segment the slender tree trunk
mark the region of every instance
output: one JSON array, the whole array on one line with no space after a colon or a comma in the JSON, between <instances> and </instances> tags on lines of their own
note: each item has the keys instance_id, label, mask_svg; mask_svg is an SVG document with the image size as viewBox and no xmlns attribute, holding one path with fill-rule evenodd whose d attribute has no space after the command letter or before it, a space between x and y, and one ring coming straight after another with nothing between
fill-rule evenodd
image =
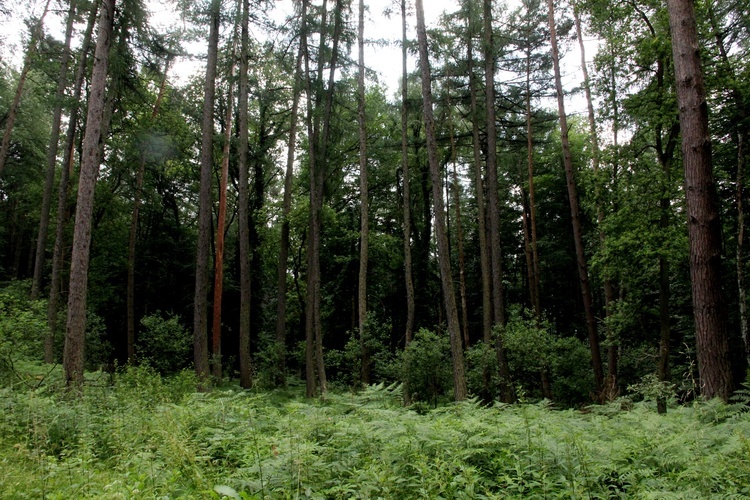
<instances>
[{"instance_id":1,"label":"slender tree trunk","mask_svg":"<svg viewBox=\"0 0 750 500\"><path fill-rule=\"evenodd\" d=\"M129 237L127 264L127 335L127 361L132 364L135 360L135 342L136 338L135 315L135 269L137 234L143 187L146 162L145 149L141 153L139 166L136 176L136 181ZM156 101L152 109L151 118L152 123L158 114L166 87L167 77L170 61L167 61Z\"/></svg>"},{"instance_id":2,"label":"slender tree trunk","mask_svg":"<svg viewBox=\"0 0 750 500\"><path fill-rule=\"evenodd\" d=\"M86 72L87 62L92 33L97 20L98 4L94 3L90 11L87 25L81 45L81 53L76 72L74 92L69 111L69 117L60 182L58 191L56 225L49 298L47 313L47 332L45 339L44 355L46 363L54 363L54 350L61 283L61 273L63 266L63 255L65 247L65 241L64 230L69 218L67 207L69 188L69 180L73 170L73 161L78 117L84 77Z\"/></svg>"},{"instance_id":3,"label":"slender tree trunk","mask_svg":"<svg viewBox=\"0 0 750 500\"><path fill-rule=\"evenodd\" d=\"M437 156L437 146L432 106L431 75L428 56L427 38L422 0L416 0L417 24L417 31L419 47L423 102L423 110L427 145L428 158L433 188L433 196L435 228L438 250L438 256L443 292L444 303L450 340L453 370L454 396L457 401L466 399L467 394L463 350L461 344L460 330L451 270L442 193L440 169Z\"/></svg>"},{"instance_id":4,"label":"slender tree trunk","mask_svg":"<svg viewBox=\"0 0 750 500\"><path fill-rule=\"evenodd\" d=\"M487 128L487 155L486 159L490 244L490 254L493 309L493 322L496 328L496 350L500 379L500 396L503 402L510 403L515 400L504 342L504 328L506 323L502 263L500 228L500 213L498 195L497 164L497 142L494 81L495 67L495 61L492 10L492 0L483 0L484 12L485 95L486 120Z\"/></svg>"},{"instance_id":5,"label":"slender tree trunk","mask_svg":"<svg viewBox=\"0 0 750 500\"><path fill-rule=\"evenodd\" d=\"M230 74L227 96L224 137L224 142L222 150L222 156L216 236L214 267L214 283L212 329L212 375L217 379L221 379L222 375L222 308L224 268L223 264L226 216L228 173L231 141L232 117L233 85L235 74L234 56L228 73Z\"/></svg>"},{"instance_id":6,"label":"slender tree trunk","mask_svg":"<svg viewBox=\"0 0 750 500\"><path fill-rule=\"evenodd\" d=\"M568 136L568 126L565 111L557 42L553 0L548 0L550 36L552 48L552 56L554 68L563 154L576 253L577 264L585 315L595 381L597 398L601 398L605 382L601 357L599 340L593 308L593 302L584 250L577 191Z\"/></svg>"},{"instance_id":7,"label":"slender tree trunk","mask_svg":"<svg viewBox=\"0 0 750 500\"><path fill-rule=\"evenodd\" d=\"M706 2L711 27L720 57L720 68L733 78L730 79L731 84L729 89L735 105L735 119L733 120L735 131L732 139L736 142L737 154L737 171L735 189L735 200L737 212L737 236L736 265L741 338L742 336L747 366L750 367L750 341L747 299L747 288L745 274L745 260L744 256L745 244L744 184L744 177L746 166L746 155L745 150L748 134L747 116L748 111L745 105L745 96L743 90L736 85L737 73L729 58L724 39L724 35L717 22L713 2Z\"/></svg>"},{"instance_id":8,"label":"slender tree trunk","mask_svg":"<svg viewBox=\"0 0 750 500\"><path fill-rule=\"evenodd\" d=\"M712 171L711 142L708 127L708 112L702 66L699 56L697 31L693 3L688 0L667 0L669 12L682 143L690 248L690 265L698 363L702 395L708 398L719 397L726 402L733 391L732 377L721 287L721 229L719 213L719 203Z\"/></svg>"},{"instance_id":9,"label":"slender tree trunk","mask_svg":"<svg viewBox=\"0 0 750 500\"><path fill-rule=\"evenodd\" d=\"M748 323L747 289L745 276L744 249L745 244L744 199L744 171L746 164L745 153L746 133L743 131L738 134L737 150L738 164L736 182L736 201L738 216L736 262L738 289L738 295L740 318L740 323L741 335L745 349L745 357L747 366L750 367L750 330Z\"/></svg>"},{"instance_id":10,"label":"slender tree trunk","mask_svg":"<svg viewBox=\"0 0 750 500\"><path fill-rule=\"evenodd\" d=\"M541 320L540 273L538 247L538 240L536 218L535 186L534 181L533 139L532 120L531 97L531 53L527 50L526 59L526 121L527 143L527 157L529 212L530 240L531 262L532 268L531 270L530 285L532 305L538 324Z\"/></svg>"},{"instance_id":11,"label":"slender tree trunk","mask_svg":"<svg viewBox=\"0 0 750 500\"><path fill-rule=\"evenodd\" d=\"M65 40L62 51L57 89L56 90L52 124L47 156L47 167L41 208L39 229L36 244L36 248L31 295L32 300L38 299L42 286L42 279L49 226L51 204L57 160L57 156L64 96L67 83L68 65L70 57L70 47L72 36L73 23L75 16L75 2L71 0L69 7L65 33Z\"/></svg>"},{"instance_id":12,"label":"slender tree trunk","mask_svg":"<svg viewBox=\"0 0 750 500\"><path fill-rule=\"evenodd\" d=\"M288 144L286 169L284 181L283 214L279 251L278 271L277 276L278 283L277 304L276 338L280 377L278 381L279 385L285 385L286 369L286 302L288 261L290 238L290 229L289 218L291 211L291 206L293 171L295 157L299 103L301 71L302 45L300 44L296 61L293 83L293 91Z\"/></svg>"},{"instance_id":13,"label":"slender tree trunk","mask_svg":"<svg viewBox=\"0 0 750 500\"><path fill-rule=\"evenodd\" d=\"M492 311L491 290L491 275L486 223L486 207L484 191L484 182L482 174L481 147L479 129L479 118L477 88L479 83L474 71L473 42L474 31L473 22L472 2L469 3L467 49L467 70L469 74L470 101L472 128L472 143L474 170L474 188L477 206L478 232L482 289L482 337L485 347L491 348ZM485 366L483 370L483 400L488 403L492 401L491 376L489 369Z\"/></svg>"},{"instance_id":14,"label":"slender tree trunk","mask_svg":"<svg viewBox=\"0 0 750 500\"><path fill-rule=\"evenodd\" d=\"M208 54L204 92L205 97L203 111L201 154L200 183L195 289L194 300L194 363L201 390L207 389L209 366L207 336L207 302L209 283L209 259L211 232L211 213L212 209L211 194L213 163L213 150L215 83L217 63L221 0L212 0L210 10L210 28L208 46Z\"/></svg>"},{"instance_id":15,"label":"slender tree trunk","mask_svg":"<svg viewBox=\"0 0 750 500\"><path fill-rule=\"evenodd\" d=\"M458 254L459 274L459 280L461 307L461 323L464 346L467 350L470 346L470 342L468 324L468 315L467 296L465 272L464 234L461 213L460 186L457 171L457 155L453 124L452 119L449 124L451 145L453 194L455 209Z\"/></svg>"},{"instance_id":16,"label":"slender tree trunk","mask_svg":"<svg viewBox=\"0 0 750 500\"><path fill-rule=\"evenodd\" d=\"M370 384L370 358L367 343L368 336L367 307L367 280L369 237L369 207L367 157L367 137L365 115L365 76L364 53L364 13L365 9L364 0L359 0L358 42L358 106L360 182L360 205L361 213L359 279L358 292L358 307L360 346L362 355L361 364L361 375L362 383Z\"/></svg>"},{"instance_id":17,"label":"slender tree trunk","mask_svg":"<svg viewBox=\"0 0 750 500\"><path fill-rule=\"evenodd\" d=\"M585 46L583 39L580 19L576 4L573 9L575 26L581 55L581 64L584 80L584 87L587 105L590 138L592 149L592 168L596 179L595 190L597 221L599 228L599 242L601 246L605 245L606 235L601 228L604 220L604 210L598 178L600 163L600 150L595 115L591 93L590 82L586 61ZM605 391L609 399L614 399L618 393L617 384L618 344L607 327L608 351L608 371ZM614 295L613 287L609 276L604 276L603 284L605 301L605 313L607 318L611 318Z\"/></svg>"},{"instance_id":18,"label":"slender tree trunk","mask_svg":"<svg viewBox=\"0 0 750 500\"><path fill-rule=\"evenodd\" d=\"M10 142L26 80L31 67L31 60L38 47L36 47L43 35L44 20L48 12L51 0L47 0L42 15L32 29L30 39L17 85L13 100L7 114L4 132L0 146L0 176L2 175L9 152L10 146Z\"/></svg>"},{"instance_id":19,"label":"slender tree trunk","mask_svg":"<svg viewBox=\"0 0 750 500\"><path fill-rule=\"evenodd\" d=\"M81 388L83 381L86 311L86 298L94 193L100 163L99 143L102 138L102 122L105 99L105 92L116 0L106 0L102 3L90 90L86 126L83 142L83 151L79 182L71 264L67 323L63 362L66 382L69 387Z\"/></svg>"},{"instance_id":20,"label":"slender tree trunk","mask_svg":"<svg viewBox=\"0 0 750 500\"><path fill-rule=\"evenodd\" d=\"M410 343L413 337L415 309L414 288L412 270L411 231L411 202L407 131L408 123L408 84L407 61L407 35L406 0L401 0L402 34L402 74L401 131L403 190L403 226L406 303L407 311L405 330L406 346Z\"/></svg>"}]
</instances>

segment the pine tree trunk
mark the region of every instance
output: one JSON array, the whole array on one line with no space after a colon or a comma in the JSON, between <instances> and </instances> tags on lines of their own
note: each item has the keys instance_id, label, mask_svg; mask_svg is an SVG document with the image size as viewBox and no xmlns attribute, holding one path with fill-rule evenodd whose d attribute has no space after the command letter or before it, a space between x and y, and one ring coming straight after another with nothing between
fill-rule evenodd
<instances>
[{"instance_id":1,"label":"pine tree trunk","mask_svg":"<svg viewBox=\"0 0 750 500\"><path fill-rule=\"evenodd\" d=\"M69 7L65 33L65 40L62 51L58 83L55 96L52 125L47 155L47 168L41 207L39 229L37 238L31 295L32 300L38 299L42 286L42 279L49 227L50 213L57 160L57 156L64 96L67 83L68 65L70 57L70 47L72 36L73 23L75 16L75 2L71 0Z\"/></svg>"},{"instance_id":2,"label":"pine tree trunk","mask_svg":"<svg viewBox=\"0 0 750 500\"><path fill-rule=\"evenodd\" d=\"M194 304L194 363L201 390L207 390L209 370L207 305L209 282L209 258L212 223L211 218L212 207L211 192L213 165L213 149L215 84L217 61L221 0L212 0L210 10L210 27L208 45L208 54L204 92L201 153L200 184L196 265Z\"/></svg>"},{"instance_id":3,"label":"pine tree trunk","mask_svg":"<svg viewBox=\"0 0 750 500\"><path fill-rule=\"evenodd\" d=\"M94 3L90 11L85 32L81 45L81 54L76 71L75 84L71 107L68 111L69 117L60 181L58 189L56 224L49 298L47 312L47 332L45 338L44 354L46 363L54 363L54 348L57 324L58 308L61 289L61 275L64 259L63 255L65 247L65 227L69 219L67 204L70 185L69 181L73 170L73 162L79 106L86 69L92 33L97 20L98 3Z\"/></svg>"},{"instance_id":4,"label":"pine tree trunk","mask_svg":"<svg viewBox=\"0 0 750 500\"><path fill-rule=\"evenodd\" d=\"M735 201L737 213L737 236L736 265L738 292L740 330L745 350L746 365L750 368L750 329L748 316L747 293L744 250L745 244L744 177L746 166L746 155L745 150L748 134L747 116L748 111L745 105L745 96L742 88L736 85L737 73L729 58L724 39L725 37L717 22L712 2L706 2L711 27L720 57L720 70L731 76L729 89L735 105L735 116L733 120L735 131L731 138L736 142L737 156L737 169L735 189Z\"/></svg>"},{"instance_id":5,"label":"pine tree trunk","mask_svg":"<svg viewBox=\"0 0 750 500\"><path fill-rule=\"evenodd\" d=\"M593 299L589 280L580 219L577 190L568 136L568 127L564 104L564 96L561 79L553 0L548 0L550 36L555 77L563 155L567 186L572 222L577 264L592 360L597 398L601 398L605 382L601 357L599 340L593 308Z\"/></svg>"},{"instance_id":6,"label":"pine tree trunk","mask_svg":"<svg viewBox=\"0 0 750 500\"><path fill-rule=\"evenodd\" d=\"M466 399L467 395L464 360L454 289L453 287L445 219L445 212L442 194L440 168L437 156L437 146L432 106L431 75L428 56L427 38L422 0L416 1L418 43L419 47L423 102L423 109L429 165L433 188L433 196L435 228L438 250L438 256L443 292L444 303L450 340L453 370L454 397L457 402Z\"/></svg>"},{"instance_id":7,"label":"pine tree trunk","mask_svg":"<svg viewBox=\"0 0 750 500\"><path fill-rule=\"evenodd\" d=\"M497 164L497 143L494 78L495 70L495 61L492 10L492 0L484 0L484 45L485 67L485 99L487 134L487 155L486 160L490 245L490 258L493 310L493 323L497 329L495 343L500 379L500 397L503 402L510 403L515 401L506 351L504 344L503 333L506 322L501 249L500 224L500 213L498 195Z\"/></svg>"},{"instance_id":8,"label":"pine tree trunk","mask_svg":"<svg viewBox=\"0 0 750 500\"><path fill-rule=\"evenodd\" d=\"M290 124L287 154L286 170L284 180L283 211L279 251L279 256L277 278L277 304L276 337L279 375L278 384L285 385L286 371L286 305L287 283L288 260L290 240L290 227L289 218L291 211L291 206L293 171L295 158L300 91L299 82L302 77L301 70L302 47L301 43L296 59L293 86L292 106L290 116Z\"/></svg>"},{"instance_id":9,"label":"pine tree trunk","mask_svg":"<svg viewBox=\"0 0 750 500\"><path fill-rule=\"evenodd\" d=\"M233 83L235 76L234 56L231 61L225 120L224 139L219 190L219 208L218 206L214 267L214 284L212 326L212 374L217 380L222 378L222 310L224 267L223 263L224 255L228 175L230 151L232 122ZM233 56L237 50L233 50Z\"/></svg>"},{"instance_id":10,"label":"pine tree trunk","mask_svg":"<svg viewBox=\"0 0 750 500\"><path fill-rule=\"evenodd\" d=\"M669 12L682 143L690 249L690 265L698 363L702 396L709 398L718 397L727 402L733 388L726 324L721 286L721 230L718 199L712 171L711 142L708 127L708 113L703 73L699 56L697 31L693 3L688 0L667 0Z\"/></svg>"},{"instance_id":11,"label":"pine tree trunk","mask_svg":"<svg viewBox=\"0 0 750 500\"><path fill-rule=\"evenodd\" d=\"M474 29L472 25L473 21L473 12L470 10L468 23L467 54L467 70L469 74L469 83L472 129L472 143L474 170L474 188L477 206L478 232L482 289L482 337L485 347L491 348L492 311L490 258L488 254L489 247L487 241L485 190L482 169L477 90L478 82L474 71L473 40ZM489 369L485 366L483 370L483 400L488 403L492 401L491 376ZM474 3L469 3L470 8Z\"/></svg>"},{"instance_id":12,"label":"pine tree trunk","mask_svg":"<svg viewBox=\"0 0 750 500\"><path fill-rule=\"evenodd\" d=\"M531 272L530 285L532 305L538 324L541 320L540 273L538 247L538 240L536 218L536 211L534 175L533 142L531 99L531 54L527 51L526 58L526 121L527 143L528 194L529 204L529 218L531 263L532 267Z\"/></svg>"},{"instance_id":13,"label":"pine tree trunk","mask_svg":"<svg viewBox=\"0 0 750 500\"><path fill-rule=\"evenodd\" d=\"M361 356L361 379L363 384L370 384L370 358L367 343L368 336L367 307L367 280L369 237L369 203L367 165L367 139L365 115L365 80L364 51L364 0L359 0L358 45L358 58L359 62L358 75L358 115L359 137L360 195L360 207L361 213L359 278L358 289L358 310Z\"/></svg>"},{"instance_id":14,"label":"pine tree trunk","mask_svg":"<svg viewBox=\"0 0 750 500\"><path fill-rule=\"evenodd\" d=\"M100 163L99 143L102 138L102 125L110 49L115 9L115 0L106 0L102 2L90 89L86 126L83 142L83 150L79 181L71 263L67 324L63 360L66 384L70 387L80 388L83 382L86 312L86 298L94 193Z\"/></svg>"},{"instance_id":15,"label":"pine tree trunk","mask_svg":"<svg viewBox=\"0 0 750 500\"><path fill-rule=\"evenodd\" d=\"M599 242L601 247L605 246L606 235L601 228L604 220L604 210L598 177L600 162L600 150L595 115L591 93L590 82L586 61L585 48L577 5L574 5L573 11L576 31L581 57L581 64L584 80L584 87L587 105L590 139L592 147L592 166L594 175L596 179L595 190L597 221L599 228ZM618 343L607 329L606 335L609 342L608 349L608 371L605 391L609 399L614 399L618 393L617 385ZM605 313L607 318L612 317L613 297L613 287L609 276L604 276L603 284L605 301Z\"/></svg>"},{"instance_id":16,"label":"pine tree trunk","mask_svg":"<svg viewBox=\"0 0 750 500\"><path fill-rule=\"evenodd\" d=\"M408 110L407 106L408 96L407 47L406 0L401 0L402 32L402 74L401 131L403 190L403 224L404 258L406 301L406 308L405 342L407 346L411 342L413 335L415 310L414 289L412 270L411 234L411 202L407 131L408 123Z\"/></svg>"}]
</instances>

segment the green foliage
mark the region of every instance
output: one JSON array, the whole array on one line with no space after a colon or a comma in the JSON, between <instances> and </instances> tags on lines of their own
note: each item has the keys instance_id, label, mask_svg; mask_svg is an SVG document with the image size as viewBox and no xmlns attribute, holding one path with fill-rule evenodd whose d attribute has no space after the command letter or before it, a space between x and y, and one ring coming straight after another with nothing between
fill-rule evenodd
<instances>
[{"instance_id":1,"label":"green foliage","mask_svg":"<svg viewBox=\"0 0 750 500\"><path fill-rule=\"evenodd\" d=\"M29 301L28 296L31 282L25 281L21 282L15 281L0 288L0 377L4 378L10 375L14 363L18 360L39 360L43 351L43 345L46 328L46 301Z\"/></svg>"},{"instance_id":2,"label":"green foliage","mask_svg":"<svg viewBox=\"0 0 750 500\"><path fill-rule=\"evenodd\" d=\"M358 393L330 393L325 400L306 400L291 390L257 393L232 389L207 393L194 393L195 376L188 372L164 379L150 367L128 367L114 376L113 384L89 383L82 397L69 398L60 389L60 372L35 389L0 388L0 495L9 498L107 498L128 497L239 498L599 498L738 498L750 495L750 412L736 412L716 420L718 402L698 403L659 416L647 404L635 403L630 411L589 412L552 410L547 404L483 407L473 400L417 413L401 406L401 386L371 386Z\"/></svg>"},{"instance_id":3,"label":"green foliage","mask_svg":"<svg viewBox=\"0 0 750 500\"><path fill-rule=\"evenodd\" d=\"M175 314L165 316L158 312L141 318L141 329L136 348L137 357L142 362L146 363L156 369L159 373L166 374L174 373L188 366L192 347L192 338Z\"/></svg>"},{"instance_id":4,"label":"green foliage","mask_svg":"<svg viewBox=\"0 0 750 500\"><path fill-rule=\"evenodd\" d=\"M590 352L587 346L574 337L560 337L554 333L554 329L551 323L545 320L539 323L533 318L525 317L518 308L511 310L509 321L503 331L504 344L506 348L513 379L522 385L523 391L539 400L542 396L538 382L542 371L547 369L551 381L554 400L563 405L575 405L591 400L590 395L593 390L593 378L590 367Z\"/></svg>"},{"instance_id":5,"label":"green foliage","mask_svg":"<svg viewBox=\"0 0 750 500\"><path fill-rule=\"evenodd\" d=\"M401 378L408 387L411 396L414 401L426 401L436 405L439 399L447 395L451 387L452 377L449 339L444 335L440 336L422 327L415 335L413 341L401 352Z\"/></svg>"}]
</instances>

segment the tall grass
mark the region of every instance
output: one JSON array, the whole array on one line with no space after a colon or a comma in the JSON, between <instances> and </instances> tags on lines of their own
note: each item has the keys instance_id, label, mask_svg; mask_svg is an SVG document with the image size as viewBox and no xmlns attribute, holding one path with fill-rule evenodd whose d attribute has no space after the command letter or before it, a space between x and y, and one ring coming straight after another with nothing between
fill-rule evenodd
<instances>
[{"instance_id":1,"label":"tall grass","mask_svg":"<svg viewBox=\"0 0 750 500\"><path fill-rule=\"evenodd\" d=\"M375 386L356 394L341 393L306 401L296 389L258 393L231 388L203 395L192 391L195 381L188 372L166 380L147 368L132 368L115 375L111 385L105 376L91 381L82 398L67 398L59 383L5 387L0 393L0 498L566 498L745 498L750 495L750 418L740 405L725 405L715 401L674 408L664 417L647 403L637 403L622 412L620 404L595 408L589 411L555 410L545 403L484 408L476 401L417 411L402 407L399 388Z\"/></svg>"}]
</instances>

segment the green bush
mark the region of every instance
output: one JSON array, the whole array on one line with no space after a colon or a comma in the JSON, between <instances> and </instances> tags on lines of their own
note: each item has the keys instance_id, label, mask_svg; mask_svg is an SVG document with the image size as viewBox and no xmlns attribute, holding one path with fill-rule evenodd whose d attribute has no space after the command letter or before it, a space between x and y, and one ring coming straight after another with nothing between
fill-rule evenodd
<instances>
[{"instance_id":1,"label":"green bush","mask_svg":"<svg viewBox=\"0 0 750 500\"><path fill-rule=\"evenodd\" d=\"M192 347L192 338L175 314L164 317L159 311L155 313L141 318L141 329L136 346L136 354L139 361L147 363L162 374L174 373L189 366Z\"/></svg>"},{"instance_id":2,"label":"green bush","mask_svg":"<svg viewBox=\"0 0 750 500\"><path fill-rule=\"evenodd\" d=\"M415 335L413 341L401 352L401 377L408 388L412 401L425 401L437 405L440 398L448 395L452 387L452 370L449 339L445 336L440 336L427 329L422 328Z\"/></svg>"},{"instance_id":3,"label":"green bush","mask_svg":"<svg viewBox=\"0 0 750 500\"><path fill-rule=\"evenodd\" d=\"M5 378L9 375L15 362L19 360L41 360L43 353L44 338L47 330L46 315L46 300L30 301L28 297L30 286L28 281L22 282L11 282L0 289L0 377Z\"/></svg>"}]
</instances>

